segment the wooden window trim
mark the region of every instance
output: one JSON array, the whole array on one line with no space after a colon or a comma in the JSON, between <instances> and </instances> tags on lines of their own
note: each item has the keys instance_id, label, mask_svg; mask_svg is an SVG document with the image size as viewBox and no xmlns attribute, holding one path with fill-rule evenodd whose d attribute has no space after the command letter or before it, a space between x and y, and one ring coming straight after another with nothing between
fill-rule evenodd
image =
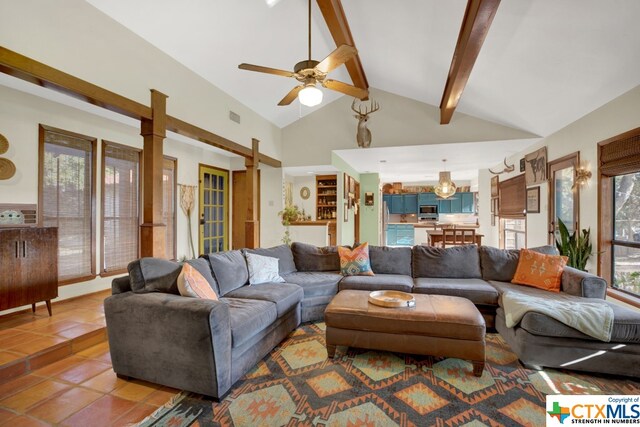
<instances>
[{"instance_id":1,"label":"wooden window trim","mask_svg":"<svg viewBox=\"0 0 640 427\"><path fill-rule=\"evenodd\" d=\"M613 191L614 189L612 176L603 172L602 168L604 163L602 154L605 146L615 142L635 137L640 136L640 127L631 130L599 142L597 147L598 157L598 234L597 249L598 253L597 274L602 277L607 281L609 287L607 294L613 298L619 299L629 304L640 307L640 299L628 293L612 288L613 250L612 252L613 234L613 222L614 206Z\"/></svg>"},{"instance_id":2,"label":"wooden window trim","mask_svg":"<svg viewBox=\"0 0 640 427\"><path fill-rule=\"evenodd\" d=\"M548 206L548 243L555 246L555 218L551 218L555 211L555 187L553 184L553 172L570 167L574 167L574 180L576 171L580 164L580 156L579 152L575 152L549 162L547 166L547 176L549 177ZM573 191L574 204L573 215L573 223L576 230L580 230L580 188L578 185Z\"/></svg>"},{"instance_id":3,"label":"wooden window trim","mask_svg":"<svg viewBox=\"0 0 640 427\"><path fill-rule=\"evenodd\" d=\"M107 146L134 151L138 153L139 161L138 186L138 219L139 227L142 215L142 184L141 180L143 167L143 161L142 150L138 148L102 139L101 150L101 217L100 221L101 225L101 237L100 241L101 245L100 258L100 277L107 277L127 273L126 269L120 269L109 271L104 271L104 241L105 237L104 224L105 216L104 212L105 194L105 185L106 167L105 156ZM140 258L140 233L138 240L137 257ZM140 230L138 227L138 234Z\"/></svg>"},{"instance_id":4,"label":"wooden window trim","mask_svg":"<svg viewBox=\"0 0 640 427\"><path fill-rule=\"evenodd\" d=\"M64 286L89 280L93 280L96 276L96 228L97 224L96 205L97 161L97 138L69 131L43 124L39 124L38 129L38 225L43 226L44 197L43 192L44 166L44 157L45 133L46 131L58 133L80 139L84 139L91 143L92 152L91 157L91 242L91 268L89 276L85 276L63 280L58 282L58 286Z\"/></svg>"}]
</instances>

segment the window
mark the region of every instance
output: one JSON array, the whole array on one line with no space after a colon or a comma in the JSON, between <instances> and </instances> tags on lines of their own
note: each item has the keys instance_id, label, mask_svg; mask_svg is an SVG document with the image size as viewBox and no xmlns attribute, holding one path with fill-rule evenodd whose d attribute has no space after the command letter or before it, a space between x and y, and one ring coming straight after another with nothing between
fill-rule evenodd
<instances>
[{"instance_id":1,"label":"window","mask_svg":"<svg viewBox=\"0 0 640 427\"><path fill-rule=\"evenodd\" d=\"M176 232L176 176L177 160L173 158L165 157L163 163L163 221L166 226L165 237L166 246L165 255L168 259L177 259L176 248L176 242L175 238Z\"/></svg>"},{"instance_id":2,"label":"window","mask_svg":"<svg viewBox=\"0 0 640 427\"><path fill-rule=\"evenodd\" d=\"M504 249L520 249L526 247L526 219L501 219L502 240Z\"/></svg>"},{"instance_id":3,"label":"window","mask_svg":"<svg viewBox=\"0 0 640 427\"><path fill-rule=\"evenodd\" d=\"M614 213L612 251L612 286L620 290L640 295L640 172L630 174L618 175L613 178L614 182L613 209Z\"/></svg>"},{"instance_id":4,"label":"window","mask_svg":"<svg viewBox=\"0 0 640 427\"><path fill-rule=\"evenodd\" d=\"M139 185L140 151L136 149L109 142L103 141L103 177L102 208L103 220L102 269L103 273L118 273L125 269L129 263L139 257Z\"/></svg>"},{"instance_id":5,"label":"window","mask_svg":"<svg viewBox=\"0 0 640 427\"><path fill-rule=\"evenodd\" d=\"M599 208L598 271L615 289L612 294L632 304L638 304L638 299L623 296L627 293L640 298L640 127L633 130L598 143L599 177L598 181L600 201Z\"/></svg>"},{"instance_id":6,"label":"window","mask_svg":"<svg viewBox=\"0 0 640 427\"><path fill-rule=\"evenodd\" d=\"M549 243L554 244L559 235L559 220L560 218L571 234L578 227L579 213L579 187L574 187L574 181L576 168L580 162L579 153L574 153L549 163L550 194L549 203L549 216L548 220L549 228Z\"/></svg>"},{"instance_id":7,"label":"window","mask_svg":"<svg viewBox=\"0 0 640 427\"><path fill-rule=\"evenodd\" d=\"M94 180L96 139L41 125L39 131L39 201L40 223L44 226L58 227L58 273L60 285L89 279L95 275L94 249Z\"/></svg>"}]
</instances>

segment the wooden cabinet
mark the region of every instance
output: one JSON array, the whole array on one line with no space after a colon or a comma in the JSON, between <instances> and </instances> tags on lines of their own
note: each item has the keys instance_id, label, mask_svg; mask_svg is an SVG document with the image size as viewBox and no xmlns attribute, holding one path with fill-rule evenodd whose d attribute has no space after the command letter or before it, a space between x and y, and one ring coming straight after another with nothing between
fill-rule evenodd
<instances>
[{"instance_id":1,"label":"wooden cabinet","mask_svg":"<svg viewBox=\"0 0 640 427\"><path fill-rule=\"evenodd\" d=\"M417 214L417 194L405 194L403 195L387 195L383 196L383 200L388 203L387 204L390 214Z\"/></svg>"},{"instance_id":2,"label":"wooden cabinet","mask_svg":"<svg viewBox=\"0 0 640 427\"><path fill-rule=\"evenodd\" d=\"M442 199L438 201L439 209L439 214L460 213L474 213L474 193L470 192L461 192L456 194L450 198L446 199Z\"/></svg>"},{"instance_id":3,"label":"wooden cabinet","mask_svg":"<svg viewBox=\"0 0 640 427\"><path fill-rule=\"evenodd\" d=\"M418 209L417 194L405 194L407 195L403 195L404 209L404 213L407 214L416 214L418 213Z\"/></svg>"},{"instance_id":4,"label":"wooden cabinet","mask_svg":"<svg viewBox=\"0 0 640 427\"><path fill-rule=\"evenodd\" d=\"M461 193L461 212L464 213L474 213L474 193L470 192L463 192L465 193Z\"/></svg>"},{"instance_id":5,"label":"wooden cabinet","mask_svg":"<svg viewBox=\"0 0 640 427\"><path fill-rule=\"evenodd\" d=\"M51 315L51 299L58 297L57 267L58 245L57 228L53 227L43 228L22 228L0 229L0 290L0 310L31 304L34 311L36 302L45 301L50 315Z\"/></svg>"},{"instance_id":6,"label":"wooden cabinet","mask_svg":"<svg viewBox=\"0 0 640 427\"><path fill-rule=\"evenodd\" d=\"M389 212L392 214L404 214L404 200L402 195L392 195L391 198L391 205L389 208Z\"/></svg>"},{"instance_id":7,"label":"wooden cabinet","mask_svg":"<svg viewBox=\"0 0 640 427\"><path fill-rule=\"evenodd\" d=\"M327 220L336 219L337 213L337 175L316 175L316 220Z\"/></svg>"},{"instance_id":8,"label":"wooden cabinet","mask_svg":"<svg viewBox=\"0 0 640 427\"><path fill-rule=\"evenodd\" d=\"M419 206L426 205L438 205L438 202L437 197L435 193L419 193L418 196L418 204Z\"/></svg>"}]
</instances>

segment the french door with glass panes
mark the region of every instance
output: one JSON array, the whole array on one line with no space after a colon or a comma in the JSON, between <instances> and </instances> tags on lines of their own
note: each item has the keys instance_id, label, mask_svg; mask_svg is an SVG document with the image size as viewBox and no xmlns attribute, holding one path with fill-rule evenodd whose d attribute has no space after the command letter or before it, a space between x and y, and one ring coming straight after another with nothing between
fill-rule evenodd
<instances>
[{"instance_id":1,"label":"french door with glass panes","mask_svg":"<svg viewBox=\"0 0 640 427\"><path fill-rule=\"evenodd\" d=\"M228 249L228 199L228 171L204 165L200 165L199 172L199 250L200 254L206 254L224 251Z\"/></svg>"}]
</instances>

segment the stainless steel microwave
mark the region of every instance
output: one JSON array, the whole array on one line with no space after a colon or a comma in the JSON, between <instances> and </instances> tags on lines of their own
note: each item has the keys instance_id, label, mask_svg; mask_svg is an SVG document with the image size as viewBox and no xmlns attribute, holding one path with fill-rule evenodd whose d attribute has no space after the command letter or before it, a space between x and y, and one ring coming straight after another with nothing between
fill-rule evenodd
<instances>
[{"instance_id":1,"label":"stainless steel microwave","mask_svg":"<svg viewBox=\"0 0 640 427\"><path fill-rule=\"evenodd\" d=\"M438 214L438 205L420 205L419 208L419 214Z\"/></svg>"}]
</instances>

